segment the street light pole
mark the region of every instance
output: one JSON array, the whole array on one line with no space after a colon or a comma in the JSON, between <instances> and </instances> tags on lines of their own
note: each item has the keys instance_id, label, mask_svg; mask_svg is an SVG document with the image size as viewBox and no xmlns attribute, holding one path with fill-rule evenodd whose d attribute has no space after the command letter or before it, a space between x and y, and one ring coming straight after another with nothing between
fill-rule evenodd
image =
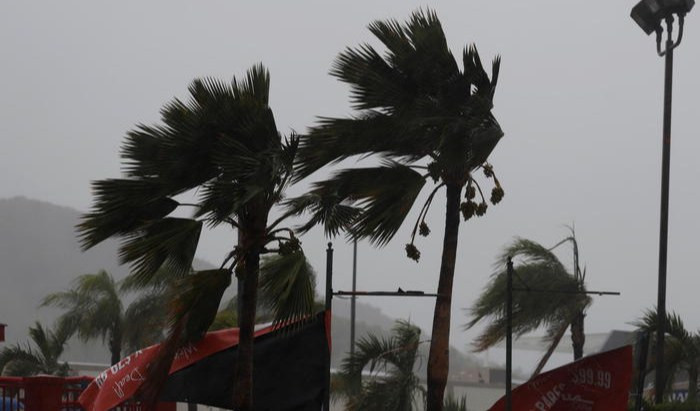
<instances>
[{"instance_id":1,"label":"street light pole","mask_svg":"<svg viewBox=\"0 0 700 411\"><path fill-rule=\"evenodd\" d=\"M665 381L666 365L664 360L666 320L666 298L669 196L671 133L673 53L682 40L685 16L694 6L695 0L642 0L631 10L631 16L648 35L652 33L656 33L657 52L659 56L665 57L664 98L663 117L661 193L660 208L657 313L655 395L655 403L659 404L663 401ZM678 17L678 31L677 40L673 40L673 30L674 16ZM666 34L665 46L662 50L662 38L664 30Z\"/></svg>"},{"instance_id":2,"label":"street light pole","mask_svg":"<svg viewBox=\"0 0 700 411\"><path fill-rule=\"evenodd\" d=\"M665 346L666 312L667 253L669 201L670 160L671 142L672 87L673 55L674 43L672 38L673 16L669 16L665 19L667 36L665 52L661 52L659 47L659 54L665 53L664 107L663 112L662 159L661 192L660 217L659 252L658 281L657 310L657 332L655 388L655 403L660 404L663 400L665 368L664 353Z\"/></svg>"}]
</instances>

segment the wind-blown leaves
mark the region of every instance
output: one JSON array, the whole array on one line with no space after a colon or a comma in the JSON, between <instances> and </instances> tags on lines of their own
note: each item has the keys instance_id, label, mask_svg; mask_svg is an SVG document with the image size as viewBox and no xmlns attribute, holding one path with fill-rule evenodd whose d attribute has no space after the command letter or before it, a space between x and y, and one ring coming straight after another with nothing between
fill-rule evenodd
<instances>
[{"instance_id":1,"label":"wind-blown leaves","mask_svg":"<svg viewBox=\"0 0 700 411\"><path fill-rule=\"evenodd\" d=\"M63 352L67 340L71 333L59 325L54 331L46 329L37 321L34 326L29 328L29 337L36 347L34 349L28 342L24 348L21 344L5 347L0 352L0 375L19 376L28 376L40 374L45 374L61 376L66 376L70 370L68 363L59 363L59 358Z\"/></svg>"},{"instance_id":2,"label":"wind-blown leaves","mask_svg":"<svg viewBox=\"0 0 700 411\"><path fill-rule=\"evenodd\" d=\"M339 393L346 401L348 410L394 410L398 411L420 409L420 401L418 395L424 393L418 377L412 372L418 355L417 351L420 341L420 329L404 321L398 321L389 338L383 338L370 334L358 341L355 353L350 355L343 360L338 385L344 389ZM362 374L367 367L374 377L363 382Z\"/></svg>"},{"instance_id":3,"label":"wind-blown leaves","mask_svg":"<svg viewBox=\"0 0 700 411\"><path fill-rule=\"evenodd\" d=\"M286 255L282 255L265 258L261 263L259 284L261 305L267 308L273 313L275 323L285 323L311 317L315 309L315 273L302 251L298 250Z\"/></svg>"},{"instance_id":4,"label":"wind-blown leaves","mask_svg":"<svg viewBox=\"0 0 700 411\"><path fill-rule=\"evenodd\" d=\"M471 172L483 165L503 134L498 123L490 112L501 59L495 59L491 80L484 70L474 46L465 49L464 65L461 70L448 47L440 21L434 12L427 10L413 13L408 22L402 24L395 20L377 21L370 24L369 29L387 48L384 55L368 44L344 50L335 61L331 74L350 85L352 101L358 112L351 118L321 118L318 124L301 137L296 165L296 179L302 179L324 166L356 156L375 155L387 161L390 166L376 169L368 168L341 171L328 180L315 185L306 200L311 218L302 228L306 230L315 224L327 224L326 233L335 234L343 227L337 221L343 219L353 239L367 238L379 245L386 244L394 235L412 206L423 184L415 171L404 171L415 165L424 167L426 161L433 163L436 172L430 176L462 186L472 178ZM352 226L347 223L349 217L332 211L351 211L337 206L355 206L360 210ZM365 188L355 187L344 194L342 184L358 186L361 179L366 179ZM399 195L400 188L407 188L404 196ZM384 183L395 178L394 185ZM387 194L379 198L380 189ZM373 179L381 180L373 186Z\"/></svg>"},{"instance_id":5,"label":"wind-blown leaves","mask_svg":"<svg viewBox=\"0 0 700 411\"><path fill-rule=\"evenodd\" d=\"M368 168L349 169L336 173L328 180L315 184L309 195L302 197L308 201L307 210L311 215L311 221L303 228L308 228L311 223L323 223L326 227L327 232L333 234L345 228L353 238L368 238L377 245L386 244L399 229L412 207L425 182L424 177L413 169L398 163L390 163L383 166Z\"/></svg>"},{"instance_id":6,"label":"wind-blown leaves","mask_svg":"<svg viewBox=\"0 0 700 411\"><path fill-rule=\"evenodd\" d=\"M243 77L227 82L211 78L197 79L188 86L189 98L171 100L161 109L161 123L156 125L139 125L127 135L122 151L124 178L95 182L96 200L91 212L85 215L78 229L84 248L90 248L110 237L121 238L120 262L130 264L132 273L124 288L153 287L161 290L166 279L179 281L172 295L171 333L163 345L163 352L149 373L155 379L146 386L144 395L153 400L158 397L156 391L169 367L173 352L183 344L200 337L213 321L224 289L230 284L232 271L237 270L242 286L240 354L236 367L236 385L250 385L256 290L254 286L261 254L274 252L269 243L280 243L279 250L299 247L293 230L280 225L296 212L288 211L268 226L269 213L284 199L284 191L290 183L300 138L293 134L285 139L278 130L270 104L270 74L260 63L250 68ZM211 228L223 225L236 232L220 264L222 271L192 273L192 262L204 223ZM237 388L234 403L239 408L250 407L249 389ZM156 309L145 302L132 308L144 312ZM194 204L175 201L189 194L195 194ZM191 207L190 218L181 217L178 207Z\"/></svg>"},{"instance_id":7,"label":"wind-blown leaves","mask_svg":"<svg viewBox=\"0 0 700 411\"><path fill-rule=\"evenodd\" d=\"M191 268L202 227L202 221L190 219L168 217L150 223L137 232L131 233L121 245L119 254L120 262L125 263L131 263L132 276L143 285L147 285L151 277L165 264L165 268L175 276L180 277L188 273Z\"/></svg>"},{"instance_id":8,"label":"wind-blown leaves","mask_svg":"<svg viewBox=\"0 0 700 411\"><path fill-rule=\"evenodd\" d=\"M103 342L108 342L112 363L119 361L123 350L135 351L162 340L165 326L165 308L164 293L165 285L161 284L138 296L125 310L123 305L124 291L128 289L123 283L116 282L108 272L102 270L94 274L84 274L76 278L71 289L50 294L43 299L42 306L54 306L64 310L58 320L58 328L69 335L76 334L83 342L99 337Z\"/></svg>"},{"instance_id":9,"label":"wind-blown leaves","mask_svg":"<svg viewBox=\"0 0 700 411\"><path fill-rule=\"evenodd\" d=\"M673 312L666 312L665 330L667 335L664 341L665 379L666 391L670 390L678 372L685 371L689 379L688 401L692 401L697 398L698 391L697 386L700 369L700 332L690 332L685 326L680 316ZM644 310L644 315L633 324L641 331L648 333L652 338L652 347L656 345L656 332L658 325L658 313L656 309ZM653 355L648 369L653 369L657 366Z\"/></svg>"},{"instance_id":10,"label":"wind-blown leaves","mask_svg":"<svg viewBox=\"0 0 700 411\"><path fill-rule=\"evenodd\" d=\"M502 250L495 263L496 271L480 296L469 310L471 319L465 328L469 329L484 319L490 321L486 328L477 338L474 344L476 351L482 351L505 339L506 309L506 277L505 264L509 256L518 261L513 282L513 308L512 323L514 335L519 336L543 326L547 327L547 340L554 343L561 330L571 324L576 314L585 310L592 302L590 296L575 293L585 288L574 275L570 274L556 256L548 249L534 241L518 238Z\"/></svg>"}]
</instances>

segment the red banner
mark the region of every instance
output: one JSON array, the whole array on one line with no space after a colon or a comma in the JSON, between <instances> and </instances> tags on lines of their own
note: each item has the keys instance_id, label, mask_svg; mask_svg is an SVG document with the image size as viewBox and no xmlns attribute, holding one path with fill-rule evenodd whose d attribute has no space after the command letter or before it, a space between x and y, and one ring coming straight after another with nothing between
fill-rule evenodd
<instances>
[{"instance_id":1,"label":"red banner","mask_svg":"<svg viewBox=\"0 0 700 411\"><path fill-rule=\"evenodd\" d=\"M154 345L138 351L123 359L98 375L80 396L79 403L88 411L104 411L112 408L132 397L144 381L147 367L150 361L157 352L159 345ZM170 370L171 374L186 367L210 355L237 345L239 340L239 329L227 329L208 333L199 342L182 347L176 354ZM272 331L274 327L266 327L255 332L256 337Z\"/></svg>"},{"instance_id":2,"label":"red banner","mask_svg":"<svg viewBox=\"0 0 700 411\"><path fill-rule=\"evenodd\" d=\"M632 375L633 359L632 346L626 346L618 349L590 356L539 375L512 391L513 410L542 411L621 411L627 409L628 398ZM505 410L505 396L491 407L489 411L498 411Z\"/></svg>"}]
</instances>

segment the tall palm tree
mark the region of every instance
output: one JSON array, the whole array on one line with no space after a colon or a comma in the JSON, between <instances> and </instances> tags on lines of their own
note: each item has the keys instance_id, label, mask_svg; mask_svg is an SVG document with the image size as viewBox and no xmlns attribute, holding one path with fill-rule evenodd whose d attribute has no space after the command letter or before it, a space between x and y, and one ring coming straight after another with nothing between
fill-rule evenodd
<instances>
[{"instance_id":1,"label":"tall palm tree","mask_svg":"<svg viewBox=\"0 0 700 411\"><path fill-rule=\"evenodd\" d=\"M173 328L157 365L152 367L153 375L166 373L178 346L201 337L213 321L224 291L230 284L234 271L239 282L240 314L239 358L236 362L234 404L240 410L252 410L252 356L260 255L278 253L303 262L304 256L294 232L282 225L291 211L271 221L270 212L283 199L285 189L290 181L298 144L296 135L284 139L277 130L272 110L269 106L270 73L260 64L248 70L245 77L228 83L213 79L196 79L189 87L190 98L186 103L176 98L161 110L162 125L150 126L140 125L128 134L122 150L125 174L123 178L98 181L94 185L96 199L92 211L84 216L79 228L84 248L89 248L111 237L122 237L120 256L122 262L131 264L131 271L139 283L148 285L157 271L163 268L179 281L177 297L172 314ZM192 262L204 225L211 227L227 226L232 232L230 252L223 257L218 270L192 271ZM306 315L313 309L313 305L298 304L294 313L275 312L277 319ZM302 287L296 292L286 294L287 298L308 302ZM183 194L194 193L195 203L183 201ZM182 208L193 210L190 216L183 217Z\"/></svg>"},{"instance_id":2,"label":"tall palm tree","mask_svg":"<svg viewBox=\"0 0 700 411\"><path fill-rule=\"evenodd\" d=\"M125 309L122 301L124 292L111 275L101 269L98 273L81 275L75 279L73 288L66 291L49 294L42 302L42 306L56 306L66 311L59 317L59 324L72 334L77 333L78 337L84 341L97 338L107 341L111 357L111 365L119 362L124 347L130 352L157 342L162 339L165 326L165 304L164 293L158 289L143 293Z\"/></svg>"},{"instance_id":3,"label":"tall palm tree","mask_svg":"<svg viewBox=\"0 0 700 411\"><path fill-rule=\"evenodd\" d=\"M666 332L668 336L664 346L667 371L666 376L666 387L670 387L679 371L684 370L688 375L688 394L687 401L693 402L697 400L698 388L698 376L700 372L700 332L692 332L686 329L682 319L675 313L666 313ZM658 323L657 321L658 315L656 309L645 311L644 316L634 324L641 330L650 333L653 342ZM651 363L650 368L654 368L655 364Z\"/></svg>"},{"instance_id":4,"label":"tall palm tree","mask_svg":"<svg viewBox=\"0 0 700 411\"><path fill-rule=\"evenodd\" d=\"M361 410L374 411L409 411L422 408L420 398L424 394L419 380L413 371L418 354L418 348L420 341L420 329L404 321L397 321L390 337L384 338L370 334L358 341L356 351L344 359L336 386L340 388L335 394L345 401L346 409L350 411ZM363 373L368 366L372 375L363 379Z\"/></svg>"},{"instance_id":5,"label":"tall palm tree","mask_svg":"<svg viewBox=\"0 0 700 411\"><path fill-rule=\"evenodd\" d=\"M376 245L383 245L390 241L402 225L427 181L436 184L420 209L406 250L408 257L418 260L421 254L414 243L416 233L425 236L431 231L424 221L437 191L446 188L445 230L428 365L428 410L438 410L442 408L449 363L448 351L453 280L456 262L460 211L465 219L483 215L487 208L486 198L474 175L479 168L495 182L490 201L495 204L503 198L503 190L486 160L504 133L491 113L500 62L499 57L494 60L491 80L485 71L475 46L466 47L463 52L461 68L449 49L441 24L435 13L429 10L415 12L405 24L393 20L372 22L368 28L388 49L382 54L369 44L346 49L335 61L331 74L350 85L353 105L358 114L349 118L324 118L302 138L297 166L298 179L304 178L324 166L355 156L375 156L382 161L378 166L345 169L314 185L309 193L292 201L292 205L311 214L309 222L301 229L308 229L316 224L324 224L326 233L333 235L346 229L352 239L368 238Z\"/></svg>"},{"instance_id":6,"label":"tall palm tree","mask_svg":"<svg viewBox=\"0 0 700 411\"><path fill-rule=\"evenodd\" d=\"M67 376L71 369L66 362L60 363L59 358L64 350L67 341L71 333L60 325L54 331L46 329L37 321L34 326L29 328L29 336L35 347L27 343L24 347L20 343L4 348L0 353L0 375L17 376L30 376L40 374L46 374L60 376Z\"/></svg>"},{"instance_id":7,"label":"tall palm tree","mask_svg":"<svg viewBox=\"0 0 700 411\"><path fill-rule=\"evenodd\" d=\"M513 306L512 323L514 335L519 336L543 326L547 328L548 349L534 371L533 376L539 374L568 328L572 330L572 344L575 360L582 357L585 340L584 327L585 312L592 300L588 295L575 293L579 291L585 291L585 271L580 269L578 258L578 246L572 230L572 235L566 238L552 248L547 248L531 240L519 238L509 245L502 251L495 264L497 270L479 298L470 308L471 320L465 328L470 328L486 318L491 322L477 339L475 345L477 351L484 351L505 338L506 310L506 263L509 257L518 260L515 270L516 276L513 281L514 287L521 289L513 293ZM556 247L567 242L572 242L574 253L574 273L570 273L552 251Z\"/></svg>"}]
</instances>

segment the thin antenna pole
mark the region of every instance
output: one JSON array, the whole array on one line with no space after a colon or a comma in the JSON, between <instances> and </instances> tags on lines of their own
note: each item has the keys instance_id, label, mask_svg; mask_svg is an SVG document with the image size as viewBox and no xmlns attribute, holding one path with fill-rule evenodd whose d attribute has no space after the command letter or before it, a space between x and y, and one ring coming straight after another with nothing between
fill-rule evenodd
<instances>
[{"instance_id":1,"label":"thin antenna pole","mask_svg":"<svg viewBox=\"0 0 700 411\"><path fill-rule=\"evenodd\" d=\"M329 241L326 253L326 285L325 306L326 312L331 313L333 292L332 284L333 252L332 243ZM324 411L330 411L330 396L331 374L331 357L330 346L327 361L326 388L325 392L324 405ZM330 333L330 328L326 333ZM327 326L330 327L330 321Z\"/></svg>"},{"instance_id":2,"label":"thin antenna pole","mask_svg":"<svg viewBox=\"0 0 700 411\"><path fill-rule=\"evenodd\" d=\"M351 318L350 341L350 352L351 356L354 355L355 349L356 316L356 299L357 297L354 293L351 298ZM353 240L353 256L352 279L352 292L355 293L356 291L357 275L357 240Z\"/></svg>"},{"instance_id":3,"label":"thin antenna pole","mask_svg":"<svg viewBox=\"0 0 700 411\"><path fill-rule=\"evenodd\" d=\"M506 302L507 309L506 328L506 411L512 411L512 317L513 303L512 299L513 285L513 265L511 257L508 257L507 264L507 279Z\"/></svg>"}]
</instances>

